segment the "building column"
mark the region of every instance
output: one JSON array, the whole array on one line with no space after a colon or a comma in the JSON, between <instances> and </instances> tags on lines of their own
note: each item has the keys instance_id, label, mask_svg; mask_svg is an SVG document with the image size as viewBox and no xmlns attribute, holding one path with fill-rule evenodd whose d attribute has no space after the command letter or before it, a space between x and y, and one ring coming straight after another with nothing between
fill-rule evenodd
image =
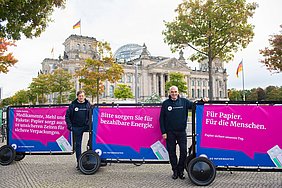
<instances>
[{"instance_id":1,"label":"building column","mask_svg":"<svg viewBox=\"0 0 282 188\"><path fill-rule=\"evenodd\" d=\"M186 83L187 88L186 92L188 93L186 95L185 93L186 97L189 97L189 88L188 75L184 75L184 79Z\"/></svg>"},{"instance_id":2,"label":"building column","mask_svg":"<svg viewBox=\"0 0 282 188\"><path fill-rule=\"evenodd\" d=\"M152 73L153 79L153 91L151 92L156 93L157 93L157 84L156 73Z\"/></svg>"},{"instance_id":3,"label":"building column","mask_svg":"<svg viewBox=\"0 0 282 188\"><path fill-rule=\"evenodd\" d=\"M161 74L160 77L161 81L160 79L161 85L161 96L159 97L164 97L165 95L165 85L164 74Z\"/></svg>"},{"instance_id":4,"label":"building column","mask_svg":"<svg viewBox=\"0 0 282 188\"><path fill-rule=\"evenodd\" d=\"M224 80L224 97L227 98L228 98L228 93L227 86L227 82L228 81Z\"/></svg>"}]
</instances>

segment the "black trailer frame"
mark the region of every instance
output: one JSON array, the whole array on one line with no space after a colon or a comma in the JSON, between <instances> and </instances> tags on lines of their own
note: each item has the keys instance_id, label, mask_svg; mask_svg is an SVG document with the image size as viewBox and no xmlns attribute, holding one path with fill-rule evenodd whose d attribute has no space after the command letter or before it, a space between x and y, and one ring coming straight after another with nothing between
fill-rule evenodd
<instances>
[{"instance_id":1,"label":"black trailer frame","mask_svg":"<svg viewBox=\"0 0 282 188\"><path fill-rule=\"evenodd\" d=\"M14 148L10 145L9 136L10 129L9 128L10 119L9 116L9 112L11 108L35 108L42 107L46 108L55 107L66 107L70 105L68 104L51 104L47 105L26 105L18 106L20 105L14 106L9 106L7 109L6 133L6 141L7 145L2 146L0 149L0 164L3 165L8 165L12 163L14 161L19 161L25 158L26 155L72 155L74 152L74 146L72 146L72 151L70 152L54 152L50 151L32 152L28 151L24 152L16 152Z\"/></svg>"},{"instance_id":2,"label":"black trailer frame","mask_svg":"<svg viewBox=\"0 0 282 188\"><path fill-rule=\"evenodd\" d=\"M258 105L262 104L269 105L282 105L282 101L211 101L205 102L201 101L197 101L193 103L192 114L192 135L186 136L192 138L192 144L189 148L188 155L185 162L185 168L192 183L197 185L204 186L211 184L214 180L216 176L216 171L242 171L265 172L282 172L282 168L268 167L247 167L225 166L215 166L212 161L205 157L204 156L196 157L197 148L196 147L197 138L196 125L196 105L213 104L247 104ZM168 164L170 161L164 161L134 160L136 159L129 160L109 159L101 160L100 156L93 150L92 141L92 121L89 128L90 129L89 133L88 150L80 155L78 163L79 169L82 173L87 175L94 174L100 167L105 165L108 163L132 163L138 166L142 164ZM3 156L10 159L4 164L1 165L6 165L10 164L13 160L17 160L11 156L16 156L15 150L9 145L9 141L7 136L7 146L1 147L0 156L0 160ZM113 103L109 104L100 104L92 105L92 109L95 107L99 107L108 106L112 107L127 106L125 107L133 106L137 107L150 106L161 106L161 104L151 103L145 104L141 103L137 104L120 104ZM63 104L64 105L43 105L21 106L10 106L13 107L40 107L63 106L67 106ZM34 154L39 155L66 155L66 153L43 153L27 153L32 155ZM19 158L26 154L26 153L19 153ZM7 134L9 129L7 126ZM7 125L9 125L8 121Z\"/></svg>"},{"instance_id":3,"label":"black trailer frame","mask_svg":"<svg viewBox=\"0 0 282 188\"><path fill-rule=\"evenodd\" d=\"M268 167L262 167L258 166L256 167L247 167L239 166L241 167L231 166L215 166L210 160L205 157L196 157L197 148L196 147L196 139L197 135L196 128L196 108L197 104L201 105L208 104L245 104L258 105L262 104L267 105L282 105L282 101L206 101L208 102L200 101L196 101L193 106L192 115L192 144L189 150L189 154L185 164L185 168L188 173L190 179L193 183L197 185L204 186L211 184L214 180L216 175L216 171L228 171L230 172L235 171L239 171L262 172L282 172L282 168Z\"/></svg>"}]
</instances>

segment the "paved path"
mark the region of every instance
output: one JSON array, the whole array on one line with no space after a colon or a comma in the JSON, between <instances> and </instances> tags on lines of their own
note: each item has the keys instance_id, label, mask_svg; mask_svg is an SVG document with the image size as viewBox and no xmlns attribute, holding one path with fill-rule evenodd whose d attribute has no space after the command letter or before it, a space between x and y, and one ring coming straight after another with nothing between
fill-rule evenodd
<instances>
[{"instance_id":1,"label":"paved path","mask_svg":"<svg viewBox=\"0 0 282 188\"><path fill-rule=\"evenodd\" d=\"M187 179L183 180L178 179L176 180L171 179L171 174L170 165L164 164L159 164L155 165L149 164L145 164L140 166L136 166L132 164L118 164L114 163L105 167L101 167L94 175L85 175L76 170L75 155L67 155L63 156L53 155L27 155L22 161L14 162L7 166L0 166L0 188L14 188L18 187L25 188L48 188L52 187L57 188L70 188L74 187L85 188L93 187L98 188L102 187L117 188L134 187L138 188L143 187L163 188L168 187L198 187L193 185L187 177L187 173L185 173ZM227 188L232 187L236 188L240 187L267 188L282 188L282 172L233 172L233 175L229 172L218 172L215 181L208 187L222 187Z\"/></svg>"}]
</instances>

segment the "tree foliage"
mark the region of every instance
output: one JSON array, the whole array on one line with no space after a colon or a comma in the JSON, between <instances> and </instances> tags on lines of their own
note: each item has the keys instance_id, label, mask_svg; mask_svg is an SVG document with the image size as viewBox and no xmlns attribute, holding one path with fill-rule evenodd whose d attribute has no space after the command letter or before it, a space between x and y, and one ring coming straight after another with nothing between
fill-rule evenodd
<instances>
[{"instance_id":1,"label":"tree foliage","mask_svg":"<svg viewBox=\"0 0 282 188\"><path fill-rule=\"evenodd\" d=\"M63 93L66 92L68 92L73 88L72 75L66 71L60 68L58 69L57 69L51 74L49 78L49 82L51 83L51 90L54 94L56 91L59 95L57 99L57 103L62 103L66 101L66 98L63 97Z\"/></svg>"},{"instance_id":2,"label":"tree foliage","mask_svg":"<svg viewBox=\"0 0 282 188\"><path fill-rule=\"evenodd\" d=\"M269 40L269 43L271 47L267 47L263 50L260 50L260 54L262 54L264 58L264 60L261 60L261 63L265 64L265 65L269 71L273 71L278 72L276 73L282 72L282 32L281 30L280 34L272 35ZM280 27L282 28L282 24Z\"/></svg>"},{"instance_id":3,"label":"tree foliage","mask_svg":"<svg viewBox=\"0 0 282 188\"><path fill-rule=\"evenodd\" d=\"M18 40L22 38L22 34L28 38L37 37L46 29L47 25L51 20L50 16L56 7L59 8L63 8L66 0L41 0L43 1L35 0L0 0L0 38L4 38Z\"/></svg>"},{"instance_id":4,"label":"tree foliage","mask_svg":"<svg viewBox=\"0 0 282 188\"><path fill-rule=\"evenodd\" d=\"M165 86L165 90L168 91L171 86L177 86L178 88L179 93L187 93L187 88L186 83L184 79L184 75L182 73L174 72L175 73L170 73L169 76L169 80L170 81L166 82Z\"/></svg>"},{"instance_id":5,"label":"tree foliage","mask_svg":"<svg viewBox=\"0 0 282 188\"><path fill-rule=\"evenodd\" d=\"M69 94L68 99L70 101L72 101L76 99L76 90L74 89L72 89Z\"/></svg>"},{"instance_id":6,"label":"tree foliage","mask_svg":"<svg viewBox=\"0 0 282 188\"><path fill-rule=\"evenodd\" d=\"M161 98L158 94L154 93L152 95L147 98L144 102L147 103L161 103L162 102Z\"/></svg>"},{"instance_id":7,"label":"tree foliage","mask_svg":"<svg viewBox=\"0 0 282 188\"><path fill-rule=\"evenodd\" d=\"M228 96L231 101L239 101L243 100L243 96L240 91L239 91L234 88L230 89L228 89Z\"/></svg>"},{"instance_id":8,"label":"tree foliage","mask_svg":"<svg viewBox=\"0 0 282 188\"><path fill-rule=\"evenodd\" d=\"M130 87L128 85L124 84L118 84L114 91L114 97L116 98L125 100L129 98L133 98L133 94Z\"/></svg>"},{"instance_id":9,"label":"tree foliage","mask_svg":"<svg viewBox=\"0 0 282 188\"><path fill-rule=\"evenodd\" d=\"M45 99L46 100L44 95L49 94L51 91L51 84L53 83L50 83L50 74L39 74L38 77L32 79L32 81L29 87L29 88L31 92L36 94L38 99L37 103L38 102L42 104L45 103Z\"/></svg>"},{"instance_id":10,"label":"tree foliage","mask_svg":"<svg viewBox=\"0 0 282 188\"><path fill-rule=\"evenodd\" d=\"M13 100L14 105L19 105L28 104L29 102L28 91L24 90L20 90L18 91L14 94L12 98Z\"/></svg>"},{"instance_id":11,"label":"tree foliage","mask_svg":"<svg viewBox=\"0 0 282 188\"><path fill-rule=\"evenodd\" d=\"M0 106L1 107L12 105L18 105L31 104L35 104L36 102L36 94L31 92L30 90L18 90L13 96L9 97L6 98L1 101Z\"/></svg>"},{"instance_id":12,"label":"tree foliage","mask_svg":"<svg viewBox=\"0 0 282 188\"><path fill-rule=\"evenodd\" d=\"M248 19L252 17L257 6L257 3L246 3L246 0L184 0L183 3L179 4L176 10L178 15L173 22L165 22L166 29L163 32L165 37L164 41L171 46L172 51L175 51L184 48L188 46L195 50L195 52L191 57L191 61L196 60L200 61L208 58L209 72L209 98L213 99L213 82L212 75L214 70L212 68L212 61L217 58L223 61L228 61L232 60L235 52L242 48L246 48L254 36L252 25L248 23Z\"/></svg>"},{"instance_id":13,"label":"tree foliage","mask_svg":"<svg viewBox=\"0 0 282 188\"><path fill-rule=\"evenodd\" d=\"M97 49L97 51L96 58L92 59L89 59L91 58L85 60L85 65L78 72L77 70L77 74L80 78L79 81L83 84L83 88L86 92L86 93L92 97L92 102L94 101L94 97L97 97L97 104L99 101L99 95L103 94L104 88L103 83L107 80L112 83L113 83L121 79L121 77L124 71L121 65L115 63L111 50L109 43L105 42L98 42L94 44L93 43L93 48Z\"/></svg>"},{"instance_id":14,"label":"tree foliage","mask_svg":"<svg viewBox=\"0 0 282 188\"><path fill-rule=\"evenodd\" d=\"M8 97L6 98L2 100L1 99L0 107L5 107L13 104L13 100L12 97Z\"/></svg>"},{"instance_id":15,"label":"tree foliage","mask_svg":"<svg viewBox=\"0 0 282 188\"><path fill-rule=\"evenodd\" d=\"M267 88L266 86L265 93L265 100L277 100L282 101L282 87L272 86L268 86Z\"/></svg>"},{"instance_id":16,"label":"tree foliage","mask_svg":"<svg viewBox=\"0 0 282 188\"><path fill-rule=\"evenodd\" d=\"M0 73L7 73L9 71L8 68L9 67L13 66L17 61L13 56L13 54L11 53L6 54L7 49L8 51L8 46L15 46L15 44L14 43L3 38L0 38Z\"/></svg>"},{"instance_id":17,"label":"tree foliage","mask_svg":"<svg viewBox=\"0 0 282 188\"><path fill-rule=\"evenodd\" d=\"M250 90L245 90L244 92L246 97L246 101L281 101L282 99L282 86L278 87L279 86L269 86L264 89L259 87L257 88L253 88ZM228 95L230 100L233 101L243 101L243 91L241 90L237 90L233 88L228 90Z\"/></svg>"}]
</instances>

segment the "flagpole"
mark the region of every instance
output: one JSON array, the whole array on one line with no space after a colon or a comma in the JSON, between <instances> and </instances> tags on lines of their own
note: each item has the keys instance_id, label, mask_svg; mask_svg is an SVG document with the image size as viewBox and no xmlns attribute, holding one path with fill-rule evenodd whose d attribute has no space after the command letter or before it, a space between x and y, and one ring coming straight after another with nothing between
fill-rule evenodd
<instances>
[{"instance_id":1,"label":"flagpole","mask_svg":"<svg viewBox=\"0 0 282 188\"><path fill-rule=\"evenodd\" d=\"M81 33L81 25L82 27L81 18L80 21L80 36L82 36Z\"/></svg>"},{"instance_id":2,"label":"flagpole","mask_svg":"<svg viewBox=\"0 0 282 188\"><path fill-rule=\"evenodd\" d=\"M245 101L246 97L245 99L245 94L244 81L244 72L243 59L242 60L242 78L243 92L243 101Z\"/></svg>"},{"instance_id":3,"label":"flagpole","mask_svg":"<svg viewBox=\"0 0 282 188\"><path fill-rule=\"evenodd\" d=\"M51 50L52 59L54 59L54 46Z\"/></svg>"}]
</instances>

